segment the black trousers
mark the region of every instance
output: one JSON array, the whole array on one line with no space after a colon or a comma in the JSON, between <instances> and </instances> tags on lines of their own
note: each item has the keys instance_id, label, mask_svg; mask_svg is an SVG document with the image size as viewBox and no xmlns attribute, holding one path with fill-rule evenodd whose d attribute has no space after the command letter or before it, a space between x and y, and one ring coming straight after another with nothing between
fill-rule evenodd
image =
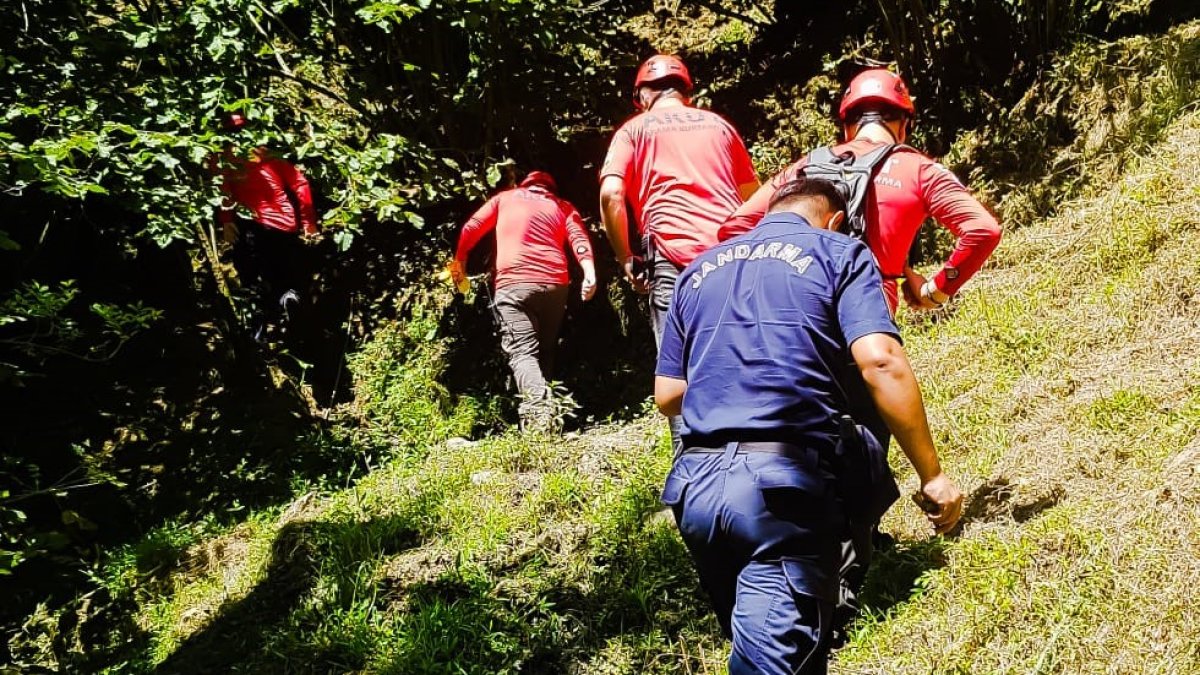
<instances>
[{"instance_id":1,"label":"black trousers","mask_svg":"<svg viewBox=\"0 0 1200 675\"><path fill-rule=\"evenodd\" d=\"M234 262L244 286L252 293L254 300L254 326L256 333L269 324L279 324L285 316L284 297L289 291L295 295L298 305L306 295L309 278L305 247L298 233L290 233L266 227L250 220L239 220L239 239L235 248Z\"/></svg>"}]
</instances>

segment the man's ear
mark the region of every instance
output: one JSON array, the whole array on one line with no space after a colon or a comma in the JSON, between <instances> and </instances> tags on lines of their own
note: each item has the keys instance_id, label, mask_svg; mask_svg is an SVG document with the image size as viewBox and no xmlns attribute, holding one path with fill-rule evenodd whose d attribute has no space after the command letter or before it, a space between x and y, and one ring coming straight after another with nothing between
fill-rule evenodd
<instances>
[{"instance_id":1,"label":"man's ear","mask_svg":"<svg viewBox=\"0 0 1200 675\"><path fill-rule=\"evenodd\" d=\"M828 222L828 229L835 232L840 231L843 224L845 222L846 216L845 212L839 210L832 216Z\"/></svg>"},{"instance_id":2,"label":"man's ear","mask_svg":"<svg viewBox=\"0 0 1200 675\"><path fill-rule=\"evenodd\" d=\"M647 89L644 87L638 87L635 94L636 106L639 111L643 111L646 110L648 96L646 95Z\"/></svg>"}]
</instances>

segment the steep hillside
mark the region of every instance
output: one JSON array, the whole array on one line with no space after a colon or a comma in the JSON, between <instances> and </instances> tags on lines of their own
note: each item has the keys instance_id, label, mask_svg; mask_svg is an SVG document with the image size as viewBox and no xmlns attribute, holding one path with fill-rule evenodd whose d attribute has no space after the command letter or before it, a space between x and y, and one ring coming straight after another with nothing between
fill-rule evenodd
<instances>
[{"instance_id":1,"label":"steep hillside","mask_svg":"<svg viewBox=\"0 0 1200 675\"><path fill-rule=\"evenodd\" d=\"M1200 576L1200 365L1193 348L1200 335L1200 298L1195 284L1200 265L1194 254L1200 238L1200 114L1193 113L1172 125L1162 142L1098 197L1067 205L1060 217L1008 237L991 267L950 315L908 325L907 339L931 409L931 420L950 469L972 493L961 537L941 543L921 543L922 527L913 509L894 509L886 526L907 542L880 564L881 575L916 575L909 587L892 585L884 596L901 589L900 602L869 621L837 659L843 672L1200 672L1200 602L1193 587Z\"/></svg>"},{"instance_id":2,"label":"steep hillside","mask_svg":"<svg viewBox=\"0 0 1200 675\"><path fill-rule=\"evenodd\" d=\"M1193 253L1200 241L1200 112L1176 121L1163 141L1099 196L1064 206L1061 216L1009 235L992 264L949 311L927 318L907 317L904 328L946 464L970 494L966 522L955 538L929 539L916 509L902 502L884 522L900 543L881 557L869 583L870 612L834 663L840 673L1047 672L1200 672L1200 602L1193 589L1200 572L1200 362L1192 353L1200 331L1199 262ZM28 660L66 652L78 668L124 672L720 673L726 654L672 523L657 516L656 492L669 463L660 421L649 414L641 423L596 428L579 437L533 441L513 435L440 445L423 457L389 462L340 492L307 495L288 507L259 513L237 527L168 527L112 559L99 573L113 602L105 624L119 627L86 649L54 628L49 617L31 619L21 653ZM154 553L173 546L184 552L166 577L153 570Z\"/></svg>"}]
</instances>

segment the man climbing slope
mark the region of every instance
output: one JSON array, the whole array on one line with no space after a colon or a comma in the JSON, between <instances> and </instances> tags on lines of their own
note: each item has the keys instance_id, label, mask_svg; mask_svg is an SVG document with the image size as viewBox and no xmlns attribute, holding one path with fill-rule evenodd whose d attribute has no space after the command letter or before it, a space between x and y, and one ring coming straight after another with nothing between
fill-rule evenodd
<instances>
[{"instance_id":1,"label":"man climbing slope","mask_svg":"<svg viewBox=\"0 0 1200 675\"><path fill-rule=\"evenodd\" d=\"M247 285L257 287L258 303L253 331L256 340L264 340L268 327L290 316L301 303L310 280L303 242L315 240L320 235L310 185L303 173L291 163L273 155L266 147L256 146L246 152L240 152L231 143L226 145L221 155L212 157L211 169L222 177L221 189L226 196L218 214L225 242L235 245L235 254L240 276ZM239 112L222 115L222 128L228 134L240 134L246 130L247 119ZM247 210L251 218L239 218L235 212L239 206Z\"/></svg>"},{"instance_id":2,"label":"man climbing slope","mask_svg":"<svg viewBox=\"0 0 1200 675\"><path fill-rule=\"evenodd\" d=\"M916 111L904 80L884 68L870 68L853 78L839 105L839 115L846 142L831 147L834 156L850 153L861 158L884 147L897 146L878 166L865 197L865 239L879 267L889 308L894 315L899 301L897 280L904 278L903 292L909 308L928 311L945 303L981 267L1000 241L1001 231L995 219L948 169L911 147L903 146ZM837 624L843 625L855 616L860 604L857 597L872 557L878 522L853 522L845 546ZM928 280L907 266L907 255L923 221L931 216L957 236L957 245L940 271ZM775 190L802 175L812 153L779 173L750 198L719 230L722 241L754 228L762 217ZM890 442L887 427L867 398L852 391L850 415L868 428L885 450Z\"/></svg>"},{"instance_id":3,"label":"man climbing slope","mask_svg":"<svg viewBox=\"0 0 1200 675\"><path fill-rule=\"evenodd\" d=\"M566 305L569 281L568 264L564 249L567 245L583 271L581 298L588 301L596 291L596 278L591 244L579 213L573 205L556 195L557 187L551 175L542 171L531 171L516 188L501 192L487 201L463 226L451 270L456 284L464 280L466 259L472 249L489 231L496 230L497 256L494 277L495 288L494 309L501 335L501 346L509 361L521 398L519 412L523 429L544 432L552 430L555 421L547 379L551 375L557 336Z\"/></svg>"},{"instance_id":4,"label":"man climbing slope","mask_svg":"<svg viewBox=\"0 0 1200 675\"><path fill-rule=\"evenodd\" d=\"M886 144L899 146L880 164L867 197L865 240L878 262L890 308L895 312L899 301L898 280L904 278L904 298L912 310L931 310L945 303L980 269L1000 241L1001 231L996 220L946 167L914 149L904 145L916 110L902 78L882 68L871 68L854 77L838 108L845 142L831 148L834 156L849 152L861 158ZM955 235L958 244L940 270L928 280L907 266L907 256L922 223L931 216ZM724 240L753 228L764 215L773 192L803 172L807 156L779 173L743 204L720 229L719 238Z\"/></svg>"},{"instance_id":5,"label":"man climbing slope","mask_svg":"<svg viewBox=\"0 0 1200 675\"><path fill-rule=\"evenodd\" d=\"M716 113L691 106L688 97L694 85L685 64L675 56L655 55L642 64L634 81L633 100L638 112L615 132L600 174L600 209L607 236L627 279L639 293L650 292L650 313L657 346L662 335L662 319L669 305L679 271L699 253L716 243L717 228L759 185L742 138L729 122ZM644 261L630 246L626 205L628 200L643 240ZM677 445L676 420L671 423Z\"/></svg>"},{"instance_id":6,"label":"man climbing slope","mask_svg":"<svg viewBox=\"0 0 1200 675\"><path fill-rule=\"evenodd\" d=\"M664 415L682 415L684 449L667 476L662 498L670 507L725 633L732 638L731 675L825 673L833 610L839 596L840 547L846 519L861 514L877 518L873 484L862 479L866 452L878 462L885 452L875 445L858 456L851 447L872 440L855 427L847 436L840 418L851 408L846 396L851 380L861 381L918 474L928 518L937 533L947 532L960 519L962 496L956 485L942 473L917 386L881 290L880 276L865 244L834 232L844 217L845 203L832 183L802 178L784 185L769 203L768 215L756 229L702 253L682 272L666 322L656 373L655 400Z\"/></svg>"}]
</instances>

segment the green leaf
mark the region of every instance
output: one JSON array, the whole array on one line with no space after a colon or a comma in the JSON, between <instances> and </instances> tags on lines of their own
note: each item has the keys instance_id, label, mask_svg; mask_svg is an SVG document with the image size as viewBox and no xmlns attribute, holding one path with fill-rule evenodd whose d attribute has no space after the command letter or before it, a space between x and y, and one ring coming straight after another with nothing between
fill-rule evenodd
<instances>
[{"instance_id":1,"label":"green leaf","mask_svg":"<svg viewBox=\"0 0 1200 675\"><path fill-rule=\"evenodd\" d=\"M349 250L354 240L354 233L345 229L334 232L333 236L333 240L339 252L343 253Z\"/></svg>"},{"instance_id":2,"label":"green leaf","mask_svg":"<svg viewBox=\"0 0 1200 675\"><path fill-rule=\"evenodd\" d=\"M19 244L10 238L6 231L0 230L0 250L15 251L22 249Z\"/></svg>"}]
</instances>

